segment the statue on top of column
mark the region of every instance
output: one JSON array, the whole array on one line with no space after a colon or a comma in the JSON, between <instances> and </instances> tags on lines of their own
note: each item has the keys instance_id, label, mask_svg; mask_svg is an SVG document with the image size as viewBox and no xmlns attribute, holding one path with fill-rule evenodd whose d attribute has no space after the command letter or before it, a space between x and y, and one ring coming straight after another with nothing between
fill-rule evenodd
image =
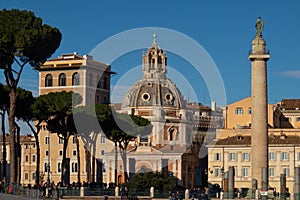
<instances>
[{"instance_id":1,"label":"statue on top of column","mask_svg":"<svg viewBox=\"0 0 300 200\"><path fill-rule=\"evenodd\" d=\"M256 29L256 35L261 35L262 33L263 28L264 26L264 22L262 21L260 15L257 20L255 25Z\"/></svg>"}]
</instances>

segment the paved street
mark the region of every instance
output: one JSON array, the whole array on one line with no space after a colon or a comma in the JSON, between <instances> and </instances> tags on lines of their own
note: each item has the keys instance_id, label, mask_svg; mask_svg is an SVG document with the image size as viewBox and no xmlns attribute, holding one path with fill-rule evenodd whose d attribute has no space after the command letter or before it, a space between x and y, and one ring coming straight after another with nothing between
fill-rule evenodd
<instances>
[{"instance_id":1,"label":"paved street","mask_svg":"<svg viewBox=\"0 0 300 200\"><path fill-rule=\"evenodd\" d=\"M0 194L0 200L26 200L35 199L33 198L28 198L20 196L7 194L1 193Z\"/></svg>"}]
</instances>

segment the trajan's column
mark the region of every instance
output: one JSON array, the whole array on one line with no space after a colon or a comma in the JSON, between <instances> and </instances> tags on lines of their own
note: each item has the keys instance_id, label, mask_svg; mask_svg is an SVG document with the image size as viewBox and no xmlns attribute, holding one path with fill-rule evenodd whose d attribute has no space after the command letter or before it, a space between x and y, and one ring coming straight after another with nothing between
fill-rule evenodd
<instances>
[{"instance_id":1,"label":"trajan's column","mask_svg":"<svg viewBox=\"0 0 300 200\"><path fill-rule=\"evenodd\" d=\"M267 62L270 57L269 52L266 51L266 43L262 36L262 32L264 24L260 17L257 20L255 27L256 27L256 33L255 38L252 42L252 50L249 55L249 60L251 61L252 69L252 121L251 152L252 156L251 161L251 172L252 178L257 179L257 188L260 189L265 190L268 183L268 117L268 113L267 107L268 103L267 90ZM264 172L261 171L264 167ZM262 173L264 175L262 178Z\"/></svg>"}]
</instances>

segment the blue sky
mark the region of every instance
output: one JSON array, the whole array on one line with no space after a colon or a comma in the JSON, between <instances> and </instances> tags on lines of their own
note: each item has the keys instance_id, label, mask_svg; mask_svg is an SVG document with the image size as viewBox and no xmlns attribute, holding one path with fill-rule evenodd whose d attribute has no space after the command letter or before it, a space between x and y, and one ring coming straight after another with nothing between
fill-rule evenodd
<instances>
[{"instance_id":1,"label":"blue sky","mask_svg":"<svg viewBox=\"0 0 300 200\"><path fill-rule=\"evenodd\" d=\"M300 2L296 0L292 1L238 1L220 1L216 0L208 1L125 1L101 1L97 0L91 1L71 1L45 0L41 1L25 0L1 0L0 9L9 9L14 8L30 10L43 19L43 22L59 28L63 36L61 44L59 48L52 57L56 57L63 53L77 52L81 55L88 54L100 43L111 36L130 29L145 27L160 27L175 30L187 35L202 45L218 67L225 86L227 102L230 103L251 95L251 65L248 59L248 52L251 48L251 42L254 37L255 31L254 25L258 16L262 16L265 23L263 34L271 53L271 58L268 63L268 82L269 102L274 103L284 98L300 98L300 92L298 92L298 86L300 82L300 64L298 60L300 40L300 11ZM205 104L210 104L210 96L206 86L201 77L193 77L193 70L186 70L190 64L186 60L168 52L168 64L185 77L195 90L197 100L191 97L190 101L199 101ZM122 56L111 64L113 70L119 74L112 77L112 85L116 85L124 73L141 64L141 58L142 50L137 50ZM38 73L28 67L24 72L19 86L32 90L36 95L38 87ZM190 95L189 90L179 84L178 86L187 99ZM151 45L152 37L144 38ZM5 82L2 75L0 81ZM141 72L136 78L142 77ZM130 86L129 82L123 89ZM160 43L158 34L158 44ZM133 82L137 80L129 80Z\"/></svg>"}]
</instances>

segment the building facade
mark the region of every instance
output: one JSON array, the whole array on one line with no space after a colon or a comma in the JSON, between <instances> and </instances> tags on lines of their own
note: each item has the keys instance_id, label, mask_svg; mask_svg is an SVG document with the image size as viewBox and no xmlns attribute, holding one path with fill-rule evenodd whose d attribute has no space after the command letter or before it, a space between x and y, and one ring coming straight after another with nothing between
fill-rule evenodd
<instances>
[{"instance_id":1,"label":"building facade","mask_svg":"<svg viewBox=\"0 0 300 200\"><path fill-rule=\"evenodd\" d=\"M111 66L94 60L92 56L88 55L81 56L76 53L70 54L64 54L56 58L47 60L39 69L39 95L43 95L51 92L72 91L80 94L83 99L81 105L106 104L110 103L110 76L115 73L111 71ZM92 133L89 135L82 135L70 136L68 143L67 154L67 158L69 165L70 183L78 182L78 170L80 173L80 182L91 182L102 181L102 170L100 174L100 170L103 165L95 158L102 154L106 147L102 147L96 151L95 149L97 145L103 143L103 135ZM62 160L63 140L58 137L54 132L50 134L46 127L43 123L39 136L41 154L40 165L41 177L45 180L49 178L56 183L61 180ZM94 139L91 143L89 137L93 137ZM78 153L80 158L78 161Z\"/></svg>"},{"instance_id":2,"label":"building facade","mask_svg":"<svg viewBox=\"0 0 300 200\"><path fill-rule=\"evenodd\" d=\"M252 189L252 180L251 171L252 167L251 163L252 159L251 142L251 130L248 130L248 133L241 134L237 131L230 136L220 139L213 145L208 145L208 150L209 154L208 159L208 181L212 184L219 184L222 188L224 184L224 174L231 165L235 170L235 175L234 180L236 188L247 191ZM294 168L300 165L300 129L269 129L268 145L268 152L269 188L275 188L278 192L280 189L280 174L286 174L286 186L289 192L294 192Z\"/></svg>"},{"instance_id":3,"label":"building facade","mask_svg":"<svg viewBox=\"0 0 300 200\"><path fill-rule=\"evenodd\" d=\"M105 103L109 103L110 99L110 77L114 72L111 71L111 66L94 60L92 56L88 55L81 56L76 53L70 54L63 54L57 58L47 60L39 69L39 95L46 94L50 92L71 91L77 92L83 97L82 105Z\"/></svg>"}]
</instances>

